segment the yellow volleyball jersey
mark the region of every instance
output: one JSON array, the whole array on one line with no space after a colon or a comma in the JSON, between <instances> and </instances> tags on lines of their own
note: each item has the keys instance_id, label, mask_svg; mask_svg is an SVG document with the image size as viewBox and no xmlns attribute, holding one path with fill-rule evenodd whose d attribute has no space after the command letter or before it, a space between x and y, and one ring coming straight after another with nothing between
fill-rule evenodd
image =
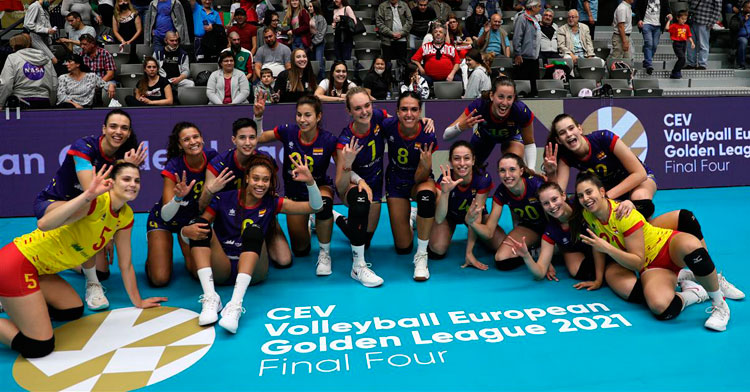
<instances>
[{"instance_id":1,"label":"yellow volleyball jersey","mask_svg":"<svg viewBox=\"0 0 750 392\"><path fill-rule=\"evenodd\" d=\"M51 274L80 265L97 253L111 240L117 230L129 228L133 225L133 213L131 208L126 204L117 212L112 211L110 195L106 192L95 199L92 203L86 216L71 224L62 226L46 232L38 229L28 234L15 238L14 242L20 251L35 267L39 274Z\"/></svg>"},{"instance_id":2,"label":"yellow volleyball jersey","mask_svg":"<svg viewBox=\"0 0 750 392\"><path fill-rule=\"evenodd\" d=\"M654 260L673 232L673 230L656 227L647 222L642 215L635 209L631 211L629 215L621 219L616 219L615 210L619 203L608 199L609 205L609 215L607 221L603 222L597 219L591 212L584 210L584 217L588 225L597 236L604 239L614 246L622 250L626 250L624 238L628 236L640 228L643 228L645 251L645 263L641 268L647 266Z\"/></svg>"}]
</instances>

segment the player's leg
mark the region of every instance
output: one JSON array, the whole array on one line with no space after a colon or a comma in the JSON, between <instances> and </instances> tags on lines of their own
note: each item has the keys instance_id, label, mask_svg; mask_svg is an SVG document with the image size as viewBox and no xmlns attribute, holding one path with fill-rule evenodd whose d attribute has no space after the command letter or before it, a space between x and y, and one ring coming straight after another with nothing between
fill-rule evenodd
<instances>
[{"instance_id":1,"label":"player's leg","mask_svg":"<svg viewBox=\"0 0 750 392\"><path fill-rule=\"evenodd\" d=\"M150 284L155 287L162 287L167 285L170 281L173 269L173 257L172 253L173 241L173 236L170 231L162 229L154 229L147 232L147 259L145 264L146 276Z\"/></svg>"},{"instance_id":2,"label":"player's leg","mask_svg":"<svg viewBox=\"0 0 750 392\"><path fill-rule=\"evenodd\" d=\"M236 333L238 326L240 316L245 310L242 305L246 291L252 280L257 266L263 262L259 261L262 250L265 236L261 228L256 225L249 225L243 230L242 237L242 249L237 266L237 275L235 280L233 293L231 298L222 311L219 325L232 333ZM265 260L266 268L267 272L267 260Z\"/></svg>"},{"instance_id":3,"label":"player's leg","mask_svg":"<svg viewBox=\"0 0 750 392\"><path fill-rule=\"evenodd\" d=\"M633 203L638 211L647 219L651 217L655 211L655 207L653 203L653 197L657 189L657 183L651 178L647 176L647 179L633 189L630 194L630 199Z\"/></svg>"},{"instance_id":4,"label":"player's leg","mask_svg":"<svg viewBox=\"0 0 750 392\"><path fill-rule=\"evenodd\" d=\"M411 207L410 202L408 198L394 197L387 197L387 203L389 216L396 253L402 255L411 253L413 248L413 231L409 224L410 211Z\"/></svg>"},{"instance_id":5,"label":"player's leg","mask_svg":"<svg viewBox=\"0 0 750 392\"><path fill-rule=\"evenodd\" d=\"M588 252L563 252L563 259L570 276L577 280L584 281L592 281L596 278L594 261L593 260L593 256Z\"/></svg>"},{"instance_id":6,"label":"player's leg","mask_svg":"<svg viewBox=\"0 0 750 392\"><path fill-rule=\"evenodd\" d=\"M612 291L619 296L627 301L632 303L645 304L645 300L643 292L643 287L640 280L633 271L628 269L613 261L607 261L604 273L605 281Z\"/></svg>"},{"instance_id":7,"label":"player's leg","mask_svg":"<svg viewBox=\"0 0 750 392\"><path fill-rule=\"evenodd\" d=\"M417 216L416 220L417 230L417 250L414 257L414 271L413 278L417 281L424 281L429 279L428 258L428 254L427 250L430 237L433 226L436 206L436 188L433 179L429 179L413 187L412 194L412 198L417 202Z\"/></svg>"},{"instance_id":8,"label":"player's leg","mask_svg":"<svg viewBox=\"0 0 750 392\"><path fill-rule=\"evenodd\" d=\"M297 257L303 257L309 255L311 248L311 239L307 224L309 220L309 215L305 214L305 215L286 215L287 225L292 253Z\"/></svg>"},{"instance_id":9,"label":"player's leg","mask_svg":"<svg viewBox=\"0 0 750 392\"><path fill-rule=\"evenodd\" d=\"M47 304L49 317L53 320L58 321L68 321L80 318L83 314L84 309L83 304L79 295L76 291L68 282L58 275L43 275L39 277L39 284L43 295Z\"/></svg>"},{"instance_id":10,"label":"player's leg","mask_svg":"<svg viewBox=\"0 0 750 392\"><path fill-rule=\"evenodd\" d=\"M330 245L333 227L333 190L328 186L321 186L320 190L323 201L323 206L322 210L315 214L316 218L316 232L319 244L319 253L316 268L316 275L321 276L330 275L331 268Z\"/></svg>"},{"instance_id":11,"label":"player's leg","mask_svg":"<svg viewBox=\"0 0 750 392\"><path fill-rule=\"evenodd\" d=\"M449 222L446 218L442 223L433 225L428 247L428 254L430 259L437 260L445 258L447 254L455 229L456 225Z\"/></svg>"},{"instance_id":12,"label":"player's leg","mask_svg":"<svg viewBox=\"0 0 750 392\"><path fill-rule=\"evenodd\" d=\"M291 253L289 242L283 232L277 218L274 219L266 235L266 243L268 251L269 262L273 264L275 267L283 269L291 267L292 263L292 251Z\"/></svg>"}]
</instances>

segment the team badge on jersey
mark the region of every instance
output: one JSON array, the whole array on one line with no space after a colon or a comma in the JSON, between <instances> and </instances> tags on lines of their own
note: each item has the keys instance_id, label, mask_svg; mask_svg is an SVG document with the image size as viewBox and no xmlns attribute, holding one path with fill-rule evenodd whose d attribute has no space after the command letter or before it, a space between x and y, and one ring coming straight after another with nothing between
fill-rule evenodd
<instances>
[{"instance_id":1,"label":"team badge on jersey","mask_svg":"<svg viewBox=\"0 0 750 392\"><path fill-rule=\"evenodd\" d=\"M607 157L606 153L604 151L600 151L597 155L597 159L601 160Z\"/></svg>"},{"instance_id":2,"label":"team badge on jersey","mask_svg":"<svg viewBox=\"0 0 750 392\"><path fill-rule=\"evenodd\" d=\"M324 149L322 148L314 148L313 151L313 155L323 155L324 151Z\"/></svg>"},{"instance_id":3,"label":"team badge on jersey","mask_svg":"<svg viewBox=\"0 0 750 392\"><path fill-rule=\"evenodd\" d=\"M231 209L228 211L228 215L231 216L235 216L236 214L236 213L235 209Z\"/></svg>"},{"instance_id":4,"label":"team badge on jersey","mask_svg":"<svg viewBox=\"0 0 750 392\"><path fill-rule=\"evenodd\" d=\"M258 216L261 217L262 217L266 214L267 210L266 209L262 209L258 212Z\"/></svg>"}]
</instances>

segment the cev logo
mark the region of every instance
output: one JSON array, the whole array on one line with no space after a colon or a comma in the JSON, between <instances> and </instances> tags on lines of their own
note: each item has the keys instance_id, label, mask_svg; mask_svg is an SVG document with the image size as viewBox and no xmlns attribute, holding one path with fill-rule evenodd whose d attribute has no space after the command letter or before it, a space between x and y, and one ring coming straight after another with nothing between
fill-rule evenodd
<instances>
[{"instance_id":1,"label":"cev logo","mask_svg":"<svg viewBox=\"0 0 750 392\"><path fill-rule=\"evenodd\" d=\"M643 126L639 119L632 113L623 108L617 107L603 107L592 113L584 120L582 125L585 130L593 131L605 129L611 131L621 139L642 162L646 161L648 146L648 142L647 135Z\"/></svg>"},{"instance_id":2,"label":"cev logo","mask_svg":"<svg viewBox=\"0 0 750 392\"><path fill-rule=\"evenodd\" d=\"M170 307L159 307L150 309L125 308L94 314L66 324L55 329L56 346L54 352L44 358L26 359L19 356L13 367L13 376L19 385L28 390L64 390L87 391L101 390L114 391L132 390L148 386L174 376L191 366L207 353L215 339L214 327L199 327L197 320L198 314L189 310Z\"/></svg>"}]
</instances>

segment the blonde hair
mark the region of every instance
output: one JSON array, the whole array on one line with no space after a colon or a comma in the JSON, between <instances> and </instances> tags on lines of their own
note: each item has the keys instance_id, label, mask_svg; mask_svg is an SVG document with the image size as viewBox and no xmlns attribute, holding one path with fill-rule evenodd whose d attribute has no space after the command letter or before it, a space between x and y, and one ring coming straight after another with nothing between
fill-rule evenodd
<instances>
[{"instance_id":1,"label":"blonde hair","mask_svg":"<svg viewBox=\"0 0 750 392\"><path fill-rule=\"evenodd\" d=\"M119 24L120 14L119 4L119 0L115 0L114 3L115 3L114 10L114 17L115 21ZM131 1L132 0L127 0L128 4L128 8L133 16L134 18L138 16L138 11L134 7Z\"/></svg>"}]
</instances>

